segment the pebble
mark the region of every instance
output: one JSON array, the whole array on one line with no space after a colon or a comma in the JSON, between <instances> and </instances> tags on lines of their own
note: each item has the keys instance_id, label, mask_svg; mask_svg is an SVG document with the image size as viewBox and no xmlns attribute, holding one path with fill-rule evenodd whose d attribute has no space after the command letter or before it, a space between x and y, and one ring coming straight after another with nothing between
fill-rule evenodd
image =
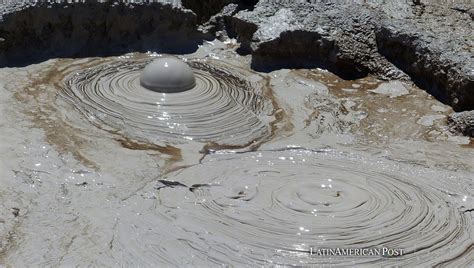
<instances>
[{"instance_id":1,"label":"pebble","mask_svg":"<svg viewBox=\"0 0 474 268\"><path fill-rule=\"evenodd\" d=\"M374 90L368 90L371 92L378 94L387 95L391 98L395 98L401 96L409 94L409 92L402 83L403 82L397 81L392 81L390 82L381 84Z\"/></svg>"}]
</instances>

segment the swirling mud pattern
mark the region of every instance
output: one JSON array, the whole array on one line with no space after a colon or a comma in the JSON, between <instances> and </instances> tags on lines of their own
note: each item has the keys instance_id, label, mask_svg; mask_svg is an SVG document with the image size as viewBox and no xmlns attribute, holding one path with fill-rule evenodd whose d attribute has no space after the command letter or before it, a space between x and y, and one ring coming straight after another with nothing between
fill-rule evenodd
<instances>
[{"instance_id":1,"label":"swirling mud pattern","mask_svg":"<svg viewBox=\"0 0 474 268\"><path fill-rule=\"evenodd\" d=\"M469 254L472 243L469 233L472 226L471 218L460 211L456 203L437 189L426 185L433 178L422 170L415 170L390 163L375 162L353 155L328 151L310 151L302 149L298 150L264 151L240 154L218 154L208 156L202 164L170 174L167 179L180 182L172 187L157 187L161 204L157 218L167 218L175 235L195 258L220 264L229 263L263 265L306 265L315 264L330 265L379 264L414 265L431 265L443 263ZM349 256L323 257L309 254L311 246L314 250L318 248L386 248L404 249L404 255L395 260L389 256ZM148 246L159 243L140 236L141 242ZM169 256L168 263L185 264L187 259L177 260Z\"/></svg>"},{"instance_id":2,"label":"swirling mud pattern","mask_svg":"<svg viewBox=\"0 0 474 268\"><path fill-rule=\"evenodd\" d=\"M225 67L198 61L188 61L196 76L196 86L188 91L170 94L154 92L141 87L139 80L140 72L150 60L119 60L114 62L99 65L78 72L66 77L64 87L61 94L92 123L101 128L105 125L131 138L148 142L182 142L188 140L203 142L211 141L219 144L234 145L246 145L269 136L271 131L269 123L272 119L273 108L272 103L242 78L235 74L236 72Z\"/></svg>"}]
</instances>

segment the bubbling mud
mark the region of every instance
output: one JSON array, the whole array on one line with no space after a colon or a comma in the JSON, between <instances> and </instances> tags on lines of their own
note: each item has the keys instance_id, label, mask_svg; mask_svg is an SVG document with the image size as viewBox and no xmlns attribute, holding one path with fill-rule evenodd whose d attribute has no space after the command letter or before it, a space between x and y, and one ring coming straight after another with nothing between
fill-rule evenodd
<instances>
[{"instance_id":1,"label":"bubbling mud","mask_svg":"<svg viewBox=\"0 0 474 268\"><path fill-rule=\"evenodd\" d=\"M212 155L202 164L168 175L176 183L156 186L162 207L158 209L163 217L171 220L170 224L176 227L177 236L186 237L185 243L208 259L220 264L229 261L233 263L265 265L298 265L319 264L326 265L385 264L394 263L390 256L337 256L333 258L310 255L310 248L381 248L404 249L404 255L396 258L396 265L423 264L432 265L469 252L470 241L469 230L472 226L471 218L460 211L457 203L426 182L434 179L423 171L378 161L374 163L363 157L329 151L286 150L262 151L253 153ZM439 173L435 180L443 179ZM145 243L156 243L151 241L141 241Z\"/></svg>"},{"instance_id":2,"label":"bubbling mud","mask_svg":"<svg viewBox=\"0 0 474 268\"><path fill-rule=\"evenodd\" d=\"M122 131L127 137L153 143L162 142L178 142L186 140L194 140L200 142L206 142L211 141L219 144L234 145L244 145L268 137L271 131L269 124L273 110L271 101L263 96L244 79L235 74L236 72L226 67L201 61L188 61L189 65L193 68L196 78L196 86L189 91L174 93L163 93L151 91L142 87L139 80L141 71L150 60L119 60L103 64L83 70L66 77L66 84L61 93L64 97L92 123L99 127L107 126L116 131Z\"/></svg>"},{"instance_id":3,"label":"bubbling mud","mask_svg":"<svg viewBox=\"0 0 474 268\"><path fill-rule=\"evenodd\" d=\"M118 57L75 59L57 59L19 69L0 69L0 113L2 117L0 150L6 163L0 163L0 177L4 179L0 216L0 264L35 267L38 263L60 266L86 265L111 266L117 263L126 266L273 266L282 265L307 266L472 266L473 203L472 150L446 142L441 116L451 112L421 91L410 87L409 94L392 98L371 92L383 83L372 77L351 81L343 80L324 70L280 70L265 74L249 70L249 58L238 55L222 44L209 43L194 54L176 56L187 59L197 76L197 88L174 94L163 94L144 89L138 84L142 67L159 55L152 53L132 53ZM404 249L404 256L310 256L310 248L383 248Z\"/></svg>"}]
</instances>

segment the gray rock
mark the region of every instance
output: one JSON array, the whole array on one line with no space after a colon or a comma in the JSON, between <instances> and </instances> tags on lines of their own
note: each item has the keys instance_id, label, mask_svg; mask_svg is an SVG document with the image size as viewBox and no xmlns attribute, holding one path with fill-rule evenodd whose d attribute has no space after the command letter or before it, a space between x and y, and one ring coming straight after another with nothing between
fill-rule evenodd
<instances>
[{"instance_id":1,"label":"gray rock","mask_svg":"<svg viewBox=\"0 0 474 268\"><path fill-rule=\"evenodd\" d=\"M407 13L403 18L384 19L376 28L377 43L380 53L410 76L420 86L439 99L449 104L457 111L474 109L474 64L472 51L474 39L468 37L474 35L474 26L468 14L456 11L445 7L433 6L424 6L413 10L414 14Z\"/></svg>"},{"instance_id":2,"label":"gray rock","mask_svg":"<svg viewBox=\"0 0 474 268\"><path fill-rule=\"evenodd\" d=\"M180 2L169 0L162 0L158 2L139 1L131 3L90 1L73 3L62 1L58 3L39 2L33 3L13 3L3 6L0 10L0 37L5 40L0 43L0 66L14 66L31 63L53 57L73 57L120 54L125 52L154 50L166 53L183 53L195 51L202 41L211 37L197 30L199 19L192 11L182 6Z\"/></svg>"},{"instance_id":3,"label":"gray rock","mask_svg":"<svg viewBox=\"0 0 474 268\"><path fill-rule=\"evenodd\" d=\"M322 1L281 1L277 6L272 0L261 0L253 10L241 11L228 19L227 27L241 43L240 53L252 53L252 65L255 69L266 71L280 68L323 67L343 77L356 78L371 73L385 79L410 79L442 101L449 104L457 111L474 109L474 95L471 91L474 87L474 67L472 49L473 45L474 27L468 11L462 12L443 6L423 4L424 0L415 6L404 1L350 1L353 3L322 3Z\"/></svg>"},{"instance_id":4,"label":"gray rock","mask_svg":"<svg viewBox=\"0 0 474 268\"><path fill-rule=\"evenodd\" d=\"M375 28L379 15L368 7L358 4L343 4L300 1L283 1L278 5L268 0L261 0L252 11L241 11L233 17L230 26L242 44L241 52L252 54L252 64L255 69L262 70L269 70L287 67L324 67L346 78L363 77L369 73L373 73L388 78L401 78L406 76L377 52Z\"/></svg>"},{"instance_id":5,"label":"gray rock","mask_svg":"<svg viewBox=\"0 0 474 268\"><path fill-rule=\"evenodd\" d=\"M405 87L400 81L390 81L392 82L383 83L380 85L374 90L368 90L371 92L378 94L386 95L390 97L390 98L394 98L405 95L409 94L409 92Z\"/></svg>"},{"instance_id":6,"label":"gray rock","mask_svg":"<svg viewBox=\"0 0 474 268\"><path fill-rule=\"evenodd\" d=\"M428 115L422 116L418 121L417 119L417 124L419 124L425 126L431 126L433 125L435 121L442 119L446 117L445 115L437 114L435 115Z\"/></svg>"},{"instance_id":7,"label":"gray rock","mask_svg":"<svg viewBox=\"0 0 474 268\"><path fill-rule=\"evenodd\" d=\"M456 133L462 134L467 136L474 137L474 111L464 111L466 112L454 113L448 117L448 121L451 132Z\"/></svg>"}]
</instances>

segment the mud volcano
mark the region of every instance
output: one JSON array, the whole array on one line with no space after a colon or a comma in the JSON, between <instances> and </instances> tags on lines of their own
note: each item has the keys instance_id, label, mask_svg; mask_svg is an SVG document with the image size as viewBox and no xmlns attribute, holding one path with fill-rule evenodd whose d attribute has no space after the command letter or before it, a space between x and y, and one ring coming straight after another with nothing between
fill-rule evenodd
<instances>
[{"instance_id":1,"label":"mud volcano","mask_svg":"<svg viewBox=\"0 0 474 268\"><path fill-rule=\"evenodd\" d=\"M131 138L149 142L178 142L182 140L193 140L201 142L213 142L230 145L244 145L267 137L271 131L269 127L269 116L273 110L271 101L263 96L243 78L234 75L235 71L218 64L189 60L187 64L176 58L165 57L154 61L119 61L100 65L76 73L66 79L66 85L61 93L72 104L91 122L101 127L103 123Z\"/></svg>"},{"instance_id":2,"label":"mud volcano","mask_svg":"<svg viewBox=\"0 0 474 268\"><path fill-rule=\"evenodd\" d=\"M447 118L456 111L474 109L472 45L472 6L431 5L426 1L374 1L162 0L154 1L65 1L15 2L0 5L0 68L0 84L0 267L89 267L134 267L375 266L473 267L474 176L473 139L454 132L473 136L474 112L469 110Z\"/></svg>"}]
</instances>

